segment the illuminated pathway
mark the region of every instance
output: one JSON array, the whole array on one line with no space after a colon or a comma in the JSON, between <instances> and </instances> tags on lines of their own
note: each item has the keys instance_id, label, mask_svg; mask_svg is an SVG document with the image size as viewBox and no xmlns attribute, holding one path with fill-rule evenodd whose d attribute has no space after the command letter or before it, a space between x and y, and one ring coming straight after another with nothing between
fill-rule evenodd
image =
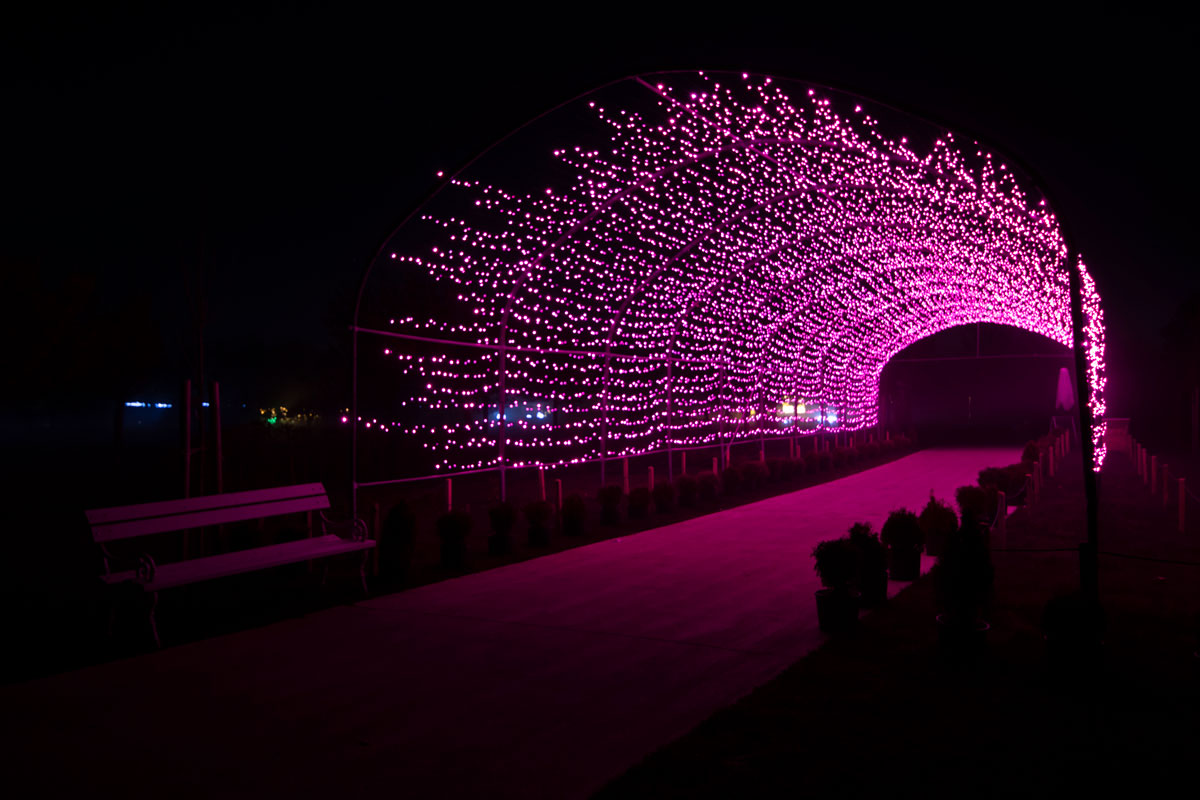
<instances>
[{"instance_id":1,"label":"illuminated pathway","mask_svg":"<svg viewBox=\"0 0 1200 800\"><path fill-rule=\"evenodd\" d=\"M857 519L880 525L888 511L901 505L919 509L932 489L946 499L984 466L1012 463L1017 451L965 450L926 451L847 478L727 511L346 607L0 691L10 774L37 770L44 795L81 796L86 786L96 794L166 797L222 794L272 796L586 796L646 755L769 679L822 642L816 625L811 549L818 540L842 534Z\"/></svg>"}]
</instances>

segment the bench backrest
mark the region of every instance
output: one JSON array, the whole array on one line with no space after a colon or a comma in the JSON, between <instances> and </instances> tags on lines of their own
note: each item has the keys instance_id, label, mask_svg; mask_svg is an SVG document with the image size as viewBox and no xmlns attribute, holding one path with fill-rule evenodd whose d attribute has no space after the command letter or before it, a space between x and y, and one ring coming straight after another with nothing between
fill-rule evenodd
<instances>
[{"instance_id":1,"label":"bench backrest","mask_svg":"<svg viewBox=\"0 0 1200 800\"><path fill-rule=\"evenodd\" d=\"M163 532L221 524L298 512L329 509L329 502L322 483L305 484L134 505L96 509L86 511L94 540L99 543Z\"/></svg>"}]
</instances>

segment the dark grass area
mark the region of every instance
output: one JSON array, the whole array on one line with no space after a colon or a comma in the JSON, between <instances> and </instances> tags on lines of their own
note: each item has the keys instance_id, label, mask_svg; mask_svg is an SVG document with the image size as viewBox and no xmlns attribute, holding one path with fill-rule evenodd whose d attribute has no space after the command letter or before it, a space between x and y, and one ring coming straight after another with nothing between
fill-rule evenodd
<instances>
[{"instance_id":1,"label":"dark grass area","mask_svg":"<svg viewBox=\"0 0 1200 800\"><path fill-rule=\"evenodd\" d=\"M137 587L107 587L99 581L103 563L78 508L56 505L53 497L27 502L28 515L10 526L10 558L25 568L5 584L2 595L9 656L0 662L0 682L11 683L144 652L154 647L147 620L150 598ZM623 500L619 525L602 525L594 488L586 494L587 514L583 535L568 537L556 530L545 547L530 546L526 539L526 521L522 515L512 536L513 551L506 555L488 555L487 502L476 502L482 491L466 482L454 494L470 505L474 526L468 540L467 569L442 568L433 522L444 495L438 488L406 497L418 512L414 550L407 566L398 570L394 553L383 543L369 565L370 595L378 596L494 568L719 511L832 480L914 453L910 446L823 471L768 481L761 488L718 497L699 506L630 520ZM163 646L171 646L263 625L361 599L357 554L235 576L160 592L156 617ZM304 537L306 522L301 514L192 533L193 554L222 552ZM146 548L163 564L181 558L181 534L173 533L113 544L114 555L134 557ZM375 527L375 501L368 498L359 513ZM387 515L389 496L378 494L379 515ZM322 584L323 568L328 567L328 578Z\"/></svg>"},{"instance_id":2,"label":"dark grass area","mask_svg":"<svg viewBox=\"0 0 1200 800\"><path fill-rule=\"evenodd\" d=\"M1200 664L1194 656L1199 567L1113 556L1101 556L1101 595L1108 618L1104 659L1094 674L1057 675L1048 669L1039 625L1044 604L1056 593L1078 585L1078 559L1075 552L1012 552L1027 549L1074 548L1084 537L1079 461L1076 455L1048 486L1040 503L1011 517L1006 541L992 538L997 587L985 657L973 666L948 661L938 649L932 584L928 576L864 619L857 632L831 641L775 679L637 765L600 792L599 797L862 796L877 793L956 797L1073 795L1086 791L1102 797L1130 791L1192 792L1200 737ZM1198 562L1197 541L1175 534L1170 519L1139 483L1126 456L1113 453L1102 477L1101 552Z\"/></svg>"}]
</instances>

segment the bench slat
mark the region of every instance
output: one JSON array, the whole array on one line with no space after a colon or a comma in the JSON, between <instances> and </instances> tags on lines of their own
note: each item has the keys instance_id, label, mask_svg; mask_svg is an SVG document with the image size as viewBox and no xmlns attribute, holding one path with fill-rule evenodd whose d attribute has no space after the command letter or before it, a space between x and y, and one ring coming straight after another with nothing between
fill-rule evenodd
<instances>
[{"instance_id":1,"label":"bench slat","mask_svg":"<svg viewBox=\"0 0 1200 800\"><path fill-rule=\"evenodd\" d=\"M91 521L92 512L88 512L92 525L92 534L95 542L104 542L170 531L229 523L291 513L328 509L331 504L321 488L320 493L286 500L274 500L221 506L181 513L174 513L108 522ZM165 502L148 505L166 506Z\"/></svg>"},{"instance_id":2,"label":"bench slat","mask_svg":"<svg viewBox=\"0 0 1200 800\"><path fill-rule=\"evenodd\" d=\"M221 494L216 494L139 504L88 510L86 514L90 524L111 523L216 509L226 507L277 501L326 494L323 485L319 482Z\"/></svg>"},{"instance_id":3,"label":"bench slat","mask_svg":"<svg viewBox=\"0 0 1200 800\"><path fill-rule=\"evenodd\" d=\"M158 565L152 582L142 585L146 591L154 591L197 582L345 553L366 550L375 547L375 541L370 539L359 541L342 539L335 535L327 535L274 545L167 564ZM134 579L136 574L133 570L104 576L107 583L118 583Z\"/></svg>"}]
</instances>

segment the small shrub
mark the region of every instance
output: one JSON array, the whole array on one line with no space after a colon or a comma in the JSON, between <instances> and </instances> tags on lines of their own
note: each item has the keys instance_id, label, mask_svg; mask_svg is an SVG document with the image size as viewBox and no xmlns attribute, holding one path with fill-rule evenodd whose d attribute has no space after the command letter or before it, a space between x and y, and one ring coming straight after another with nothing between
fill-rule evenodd
<instances>
[{"instance_id":1,"label":"small shrub","mask_svg":"<svg viewBox=\"0 0 1200 800\"><path fill-rule=\"evenodd\" d=\"M741 472L743 483L747 489L753 490L759 488L765 484L769 474L766 464L759 461L751 461L743 464L741 468Z\"/></svg>"},{"instance_id":2,"label":"small shrub","mask_svg":"<svg viewBox=\"0 0 1200 800\"><path fill-rule=\"evenodd\" d=\"M721 474L721 484L724 494L729 495L733 495L739 493L742 487L742 474L740 469L733 466L729 466L724 469Z\"/></svg>"},{"instance_id":3,"label":"small shrub","mask_svg":"<svg viewBox=\"0 0 1200 800\"><path fill-rule=\"evenodd\" d=\"M710 472L706 472L700 474L697 478L697 496L701 501L710 503L716 501L720 487L720 482L718 477Z\"/></svg>"},{"instance_id":4,"label":"small shrub","mask_svg":"<svg viewBox=\"0 0 1200 800\"><path fill-rule=\"evenodd\" d=\"M931 494L929 501L920 514L919 521L924 537L924 548L926 553L931 556L937 556L941 554L947 542L958 526L958 519L953 509L947 505L935 499Z\"/></svg>"},{"instance_id":5,"label":"small shrub","mask_svg":"<svg viewBox=\"0 0 1200 800\"><path fill-rule=\"evenodd\" d=\"M849 537L822 541L816 546L812 553L815 561L814 568L823 586L829 589L840 592L848 592L855 578L857 570L857 553Z\"/></svg>"},{"instance_id":6,"label":"small shrub","mask_svg":"<svg viewBox=\"0 0 1200 800\"><path fill-rule=\"evenodd\" d=\"M511 549L511 539L510 535L515 525L517 517L517 510L511 503L502 502L488 510L489 521L493 532L488 541L489 553L493 555L502 555L508 553Z\"/></svg>"},{"instance_id":7,"label":"small shrub","mask_svg":"<svg viewBox=\"0 0 1200 800\"><path fill-rule=\"evenodd\" d=\"M379 545L381 570L389 579L402 579L410 567L412 554L415 546L416 516L403 501L399 501L388 513L383 521Z\"/></svg>"},{"instance_id":8,"label":"small shrub","mask_svg":"<svg viewBox=\"0 0 1200 800\"><path fill-rule=\"evenodd\" d=\"M601 523L607 525L615 525L619 523L619 506L624 494L622 487L618 485L608 485L600 488L596 494L601 507Z\"/></svg>"},{"instance_id":9,"label":"small shrub","mask_svg":"<svg viewBox=\"0 0 1200 800\"><path fill-rule=\"evenodd\" d=\"M797 457L790 460L789 468L790 476L793 478L797 478L803 476L807 469L807 462L805 458L801 457Z\"/></svg>"},{"instance_id":10,"label":"small shrub","mask_svg":"<svg viewBox=\"0 0 1200 800\"><path fill-rule=\"evenodd\" d=\"M823 451L817 454L818 471L829 471L833 466L833 461L831 452L827 451Z\"/></svg>"},{"instance_id":11,"label":"small shrub","mask_svg":"<svg viewBox=\"0 0 1200 800\"><path fill-rule=\"evenodd\" d=\"M770 480L776 481L785 480L789 475L790 464L789 459L783 458L773 458L767 460L766 465Z\"/></svg>"},{"instance_id":12,"label":"small shrub","mask_svg":"<svg viewBox=\"0 0 1200 800\"><path fill-rule=\"evenodd\" d=\"M679 505L684 508L692 508L697 505L699 485L696 478L686 475L682 475L676 482L676 489Z\"/></svg>"},{"instance_id":13,"label":"small shrub","mask_svg":"<svg viewBox=\"0 0 1200 800\"><path fill-rule=\"evenodd\" d=\"M656 483L652 491L652 495L656 512L661 514L668 513L673 510L675 501L675 489L674 485L668 482Z\"/></svg>"},{"instance_id":14,"label":"small shrub","mask_svg":"<svg viewBox=\"0 0 1200 800\"><path fill-rule=\"evenodd\" d=\"M1025 445L1020 459L1022 463L1032 464L1035 461L1039 461L1041 447L1038 441L1031 440Z\"/></svg>"},{"instance_id":15,"label":"small shrub","mask_svg":"<svg viewBox=\"0 0 1200 800\"><path fill-rule=\"evenodd\" d=\"M847 464L848 460L848 452L846 448L842 447L836 447L831 451L832 467L839 468Z\"/></svg>"},{"instance_id":16,"label":"small shrub","mask_svg":"<svg viewBox=\"0 0 1200 800\"><path fill-rule=\"evenodd\" d=\"M534 501L524 506L524 512L529 524L528 531L528 544L533 547L544 547L549 545L551 523L554 513L553 506L545 501Z\"/></svg>"},{"instance_id":17,"label":"small shrub","mask_svg":"<svg viewBox=\"0 0 1200 800\"><path fill-rule=\"evenodd\" d=\"M956 489L955 496L961 515L965 516L970 515L977 519L984 519L988 509L988 494L983 488L976 486L963 486Z\"/></svg>"},{"instance_id":18,"label":"small shrub","mask_svg":"<svg viewBox=\"0 0 1200 800\"><path fill-rule=\"evenodd\" d=\"M630 519L641 519L646 517L648 513L651 500L651 495L650 490L646 487L638 487L631 490L628 497L627 506L627 512Z\"/></svg>"},{"instance_id":19,"label":"small shrub","mask_svg":"<svg viewBox=\"0 0 1200 800\"><path fill-rule=\"evenodd\" d=\"M441 562L443 567L454 569L461 569L466 567L467 556L466 547L466 539L469 534L473 524L472 516L464 511L451 511L440 515L435 524L435 530L441 542Z\"/></svg>"},{"instance_id":20,"label":"small shrub","mask_svg":"<svg viewBox=\"0 0 1200 800\"><path fill-rule=\"evenodd\" d=\"M862 594L862 604L867 607L876 605L886 600L887 582L887 571L886 552L876 533L872 532L870 523L856 523L850 528L849 537L856 551L857 565L857 575L856 582Z\"/></svg>"},{"instance_id":21,"label":"small shrub","mask_svg":"<svg viewBox=\"0 0 1200 800\"><path fill-rule=\"evenodd\" d=\"M874 442L870 442L861 446L860 449L864 458L875 458L879 456L880 452L880 447L878 443Z\"/></svg>"},{"instance_id":22,"label":"small shrub","mask_svg":"<svg viewBox=\"0 0 1200 800\"><path fill-rule=\"evenodd\" d=\"M561 513L563 534L567 536L580 536L584 534L586 519L586 505L581 495L573 493L564 498Z\"/></svg>"},{"instance_id":23,"label":"small shrub","mask_svg":"<svg viewBox=\"0 0 1200 800\"><path fill-rule=\"evenodd\" d=\"M917 515L907 509L901 508L890 513L882 528L881 535L881 542L889 548L904 550L920 550L923 544L924 536Z\"/></svg>"}]
</instances>

